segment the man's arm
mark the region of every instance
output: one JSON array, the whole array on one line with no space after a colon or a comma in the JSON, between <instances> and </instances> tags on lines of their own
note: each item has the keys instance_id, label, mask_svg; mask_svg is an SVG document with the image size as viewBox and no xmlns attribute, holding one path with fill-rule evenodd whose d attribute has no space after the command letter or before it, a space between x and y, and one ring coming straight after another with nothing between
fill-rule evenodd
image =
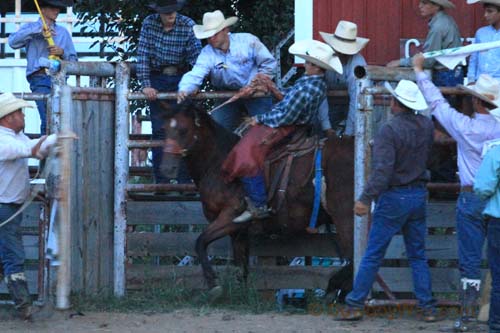
<instances>
[{"instance_id":1,"label":"man's arm","mask_svg":"<svg viewBox=\"0 0 500 333\"><path fill-rule=\"evenodd\" d=\"M32 39L34 35L42 34L42 25L41 21L36 21L38 22L33 22L22 25L18 31L13 33L9 35L8 42L10 47L14 49L18 49L26 46L28 42Z\"/></svg>"},{"instance_id":2,"label":"man's arm","mask_svg":"<svg viewBox=\"0 0 500 333\"><path fill-rule=\"evenodd\" d=\"M26 136L26 141L18 140L14 140L0 143L0 161L9 161L24 158L29 158L31 157L40 158L39 153L41 145L43 144L47 137L48 136L43 136L38 139L29 140Z\"/></svg>"},{"instance_id":3,"label":"man's arm","mask_svg":"<svg viewBox=\"0 0 500 333\"><path fill-rule=\"evenodd\" d=\"M202 49L202 46L200 40L195 37L194 32L191 31L189 39L187 43L186 50L185 50L187 57L187 61L189 65L194 66L199 55Z\"/></svg>"},{"instance_id":4,"label":"man's arm","mask_svg":"<svg viewBox=\"0 0 500 333\"><path fill-rule=\"evenodd\" d=\"M323 131L327 131L332 129L331 123L329 117L329 109L328 100L326 97L321 104L320 104L318 112L318 119L320 124Z\"/></svg>"},{"instance_id":5,"label":"man's arm","mask_svg":"<svg viewBox=\"0 0 500 333\"><path fill-rule=\"evenodd\" d=\"M62 56L63 60L70 61L74 61L74 62L78 61L77 53L70 34L65 28L60 29L64 35L64 37L61 45L60 46L64 51Z\"/></svg>"},{"instance_id":6,"label":"man's arm","mask_svg":"<svg viewBox=\"0 0 500 333\"><path fill-rule=\"evenodd\" d=\"M253 49L254 47L255 61L258 69L258 73L266 74L273 77L276 73L277 62L273 56L267 48L258 38L254 36L255 40L252 43Z\"/></svg>"},{"instance_id":7,"label":"man's arm","mask_svg":"<svg viewBox=\"0 0 500 333\"><path fill-rule=\"evenodd\" d=\"M486 200L490 198L495 192L499 190L500 186L500 146L498 146L493 148L488 152L484 158L478 171L474 183L474 191L482 200Z\"/></svg>"},{"instance_id":8,"label":"man's arm","mask_svg":"<svg viewBox=\"0 0 500 333\"><path fill-rule=\"evenodd\" d=\"M363 192L358 200L364 204L369 205L379 196L381 192L389 188L391 177L394 171L394 168L396 156L396 149L394 145L394 135L392 130L389 126L385 125L381 129L374 142L372 157L372 170L369 179Z\"/></svg>"},{"instance_id":9,"label":"man's arm","mask_svg":"<svg viewBox=\"0 0 500 333\"><path fill-rule=\"evenodd\" d=\"M148 30L148 21L146 21L141 29L137 51L137 76L141 83L143 89L146 88L151 88L150 73L150 51L153 47L150 41L151 37Z\"/></svg>"},{"instance_id":10,"label":"man's arm","mask_svg":"<svg viewBox=\"0 0 500 333\"><path fill-rule=\"evenodd\" d=\"M257 122L261 123L274 128L282 126L291 125L295 123L299 116L302 110L307 103L308 93L303 90L293 94L287 94L282 101L275 105L271 111L255 116Z\"/></svg>"},{"instance_id":11,"label":"man's arm","mask_svg":"<svg viewBox=\"0 0 500 333\"><path fill-rule=\"evenodd\" d=\"M211 69L214 66L212 58L212 52L206 47L202 49L202 50L196 61L196 62L192 70L184 74L178 86L178 91L183 93L190 94L196 91L200 87L203 82L204 78L209 74Z\"/></svg>"},{"instance_id":12,"label":"man's arm","mask_svg":"<svg viewBox=\"0 0 500 333\"><path fill-rule=\"evenodd\" d=\"M467 76L468 82L469 83L474 83L477 79L478 59L478 52L473 52L475 53L472 53L469 59ZM481 43L480 38L478 34L478 32L476 32L475 39L474 43Z\"/></svg>"}]
</instances>

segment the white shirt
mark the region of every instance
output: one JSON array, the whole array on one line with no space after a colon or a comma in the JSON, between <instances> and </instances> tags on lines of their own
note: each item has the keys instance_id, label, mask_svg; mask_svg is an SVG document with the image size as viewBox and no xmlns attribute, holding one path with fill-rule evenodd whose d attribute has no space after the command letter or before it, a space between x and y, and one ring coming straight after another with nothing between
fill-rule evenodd
<instances>
[{"instance_id":1,"label":"white shirt","mask_svg":"<svg viewBox=\"0 0 500 333\"><path fill-rule=\"evenodd\" d=\"M31 151L40 139L31 140L22 132L16 133L11 129L0 126L0 203L11 203L22 204L26 199L29 193L29 179L28 158L31 157Z\"/></svg>"}]
</instances>

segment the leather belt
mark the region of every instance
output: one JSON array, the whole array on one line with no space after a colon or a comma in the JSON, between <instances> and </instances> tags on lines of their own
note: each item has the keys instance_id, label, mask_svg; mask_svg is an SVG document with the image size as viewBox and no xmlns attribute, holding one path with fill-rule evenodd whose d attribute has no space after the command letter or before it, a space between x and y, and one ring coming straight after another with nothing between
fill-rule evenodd
<instances>
[{"instance_id":1,"label":"leather belt","mask_svg":"<svg viewBox=\"0 0 500 333\"><path fill-rule=\"evenodd\" d=\"M395 185L389 187L392 189L407 189L418 188L422 188L426 187L426 183L424 182L415 182L413 183L401 185Z\"/></svg>"},{"instance_id":2,"label":"leather belt","mask_svg":"<svg viewBox=\"0 0 500 333\"><path fill-rule=\"evenodd\" d=\"M155 72L166 75L176 75L183 74L183 72L181 68L177 66L173 65L169 65L171 66L165 66L156 71Z\"/></svg>"},{"instance_id":3,"label":"leather belt","mask_svg":"<svg viewBox=\"0 0 500 333\"><path fill-rule=\"evenodd\" d=\"M469 185L465 185L467 186L461 186L460 188L460 192L468 192L472 193L473 191L473 186Z\"/></svg>"}]
</instances>

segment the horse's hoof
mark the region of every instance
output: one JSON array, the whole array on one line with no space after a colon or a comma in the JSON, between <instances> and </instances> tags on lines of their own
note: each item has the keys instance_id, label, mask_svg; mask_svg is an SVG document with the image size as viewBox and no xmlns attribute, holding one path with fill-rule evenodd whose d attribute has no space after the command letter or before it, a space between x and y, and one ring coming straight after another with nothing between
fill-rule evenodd
<instances>
[{"instance_id":1,"label":"horse's hoof","mask_svg":"<svg viewBox=\"0 0 500 333\"><path fill-rule=\"evenodd\" d=\"M218 300L223 294L223 288L220 286L216 286L214 287L208 291L209 300L210 302L214 302Z\"/></svg>"}]
</instances>

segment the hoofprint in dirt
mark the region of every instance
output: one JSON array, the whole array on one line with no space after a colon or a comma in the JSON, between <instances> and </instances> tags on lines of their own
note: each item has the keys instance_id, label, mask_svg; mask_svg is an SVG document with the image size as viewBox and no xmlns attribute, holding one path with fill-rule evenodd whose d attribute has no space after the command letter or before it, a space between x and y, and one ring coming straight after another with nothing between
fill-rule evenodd
<instances>
[{"instance_id":1,"label":"hoofprint in dirt","mask_svg":"<svg viewBox=\"0 0 500 333\"><path fill-rule=\"evenodd\" d=\"M438 332L440 327L452 325L451 318L441 322L429 324L421 322L411 315L400 318L393 318L388 315L367 318L359 322L337 322L333 320L331 315L325 314L316 315L308 314L298 314L288 315L284 313L250 314L244 314L232 311L221 311L211 310L205 313L201 310L180 310L169 313L153 314L123 313L91 313L77 314L56 312L50 319L33 323L12 320L0 322L0 332L22 332L53 333L62 332L66 333L83 332L118 332L123 333L132 332L136 333L145 332L195 332L199 333L210 332L389 332L393 333L422 332Z\"/></svg>"}]
</instances>

